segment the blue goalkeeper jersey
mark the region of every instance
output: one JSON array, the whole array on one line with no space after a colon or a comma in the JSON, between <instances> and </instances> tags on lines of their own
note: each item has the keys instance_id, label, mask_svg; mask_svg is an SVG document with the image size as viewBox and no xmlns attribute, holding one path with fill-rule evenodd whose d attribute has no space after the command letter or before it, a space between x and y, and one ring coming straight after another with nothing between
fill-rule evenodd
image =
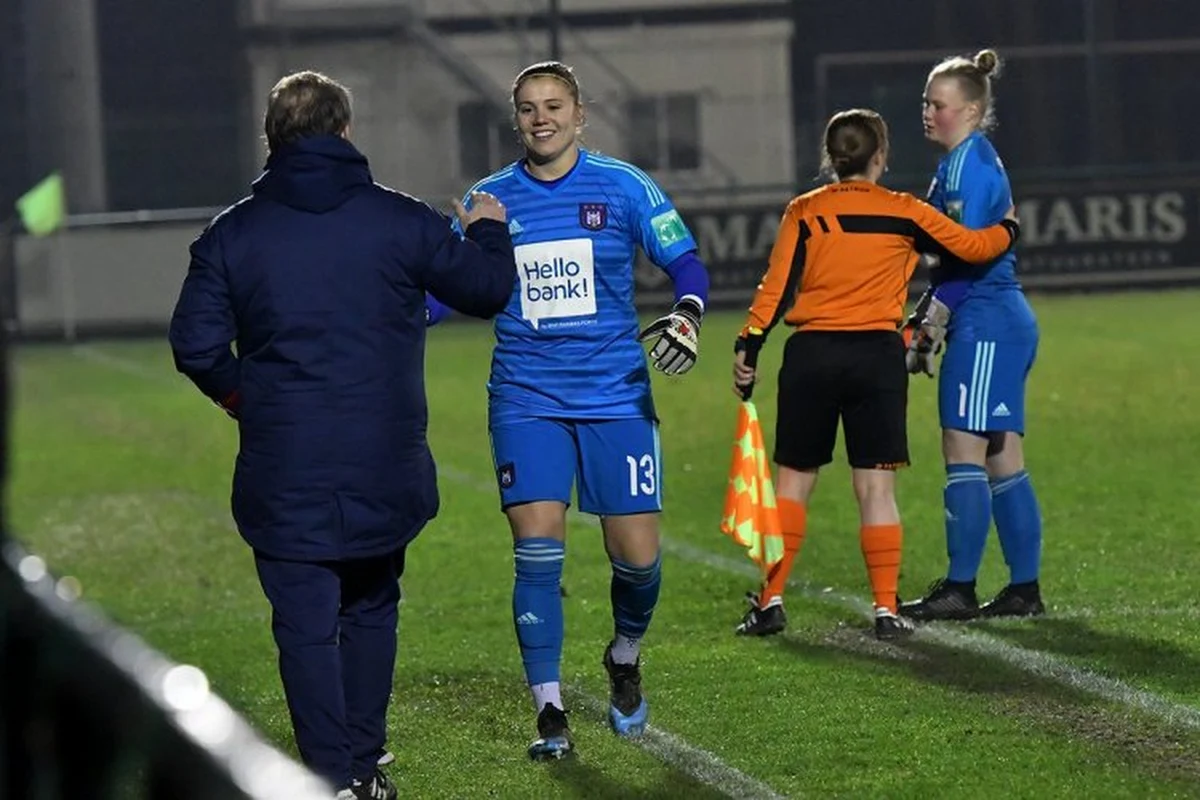
<instances>
[{"instance_id":1,"label":"blue goalkeeper jersey","mask_svg":"<svg viewBox=\"0 0 1200 800\"><path fill-rule=\"evenodd\" d=\"M1017 257L1011 251L985 267L966 265L943 256L941 267L933 270L932 281L936 285L944 280L970 278L971 284L962 302L955 308L950 324L950 334L959 339L998 341L1026 339L1036 331L1036 321L1015 274ZM940 211L969 228L980 229L999 223L1013 204L1010 184L1002 162L990 140L977 130L942 158L929 191L929 201Z\"/></svg>"},{"instance_id":2,"label":"blue goalkeeper jersey","mask_svg":"<svg viewBox=\"0 0 1200 800\"><path fill-rule=\"evenodd\" d=\"M482 180L471 190L491 192L506 206L518 273L509 304L495 321L496 344L488 387L492 425L533 417L584 419L655 418L646 357L638 339L639 325L634 303L634 266L638 246L661 268L697 247L692 235L666 195L646 173L629 163L581 149L575 167L562 179L549 183L535 180L519 161Z\"/></svg>"}]
</instances>

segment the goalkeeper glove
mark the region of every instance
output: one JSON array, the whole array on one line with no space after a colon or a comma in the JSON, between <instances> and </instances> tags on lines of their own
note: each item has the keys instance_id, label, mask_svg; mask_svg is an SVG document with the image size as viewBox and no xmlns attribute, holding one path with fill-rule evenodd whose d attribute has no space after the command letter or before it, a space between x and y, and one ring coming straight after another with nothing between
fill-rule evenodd
<instances>
[{"instance_id":1,"label":"goalkeeper glove","mask_svg":"<svg viewBox=\"0 0 1200 800\"><path fill-rule=\"evenodd\" d=\"M907 349L905 359L907 371L911 374L922 372L931 377L935 374L934 359L943 347L951 314L950 308L930 293L923 317L917 322L918 315L923 304L919 303L917 309L906 323L906 327L913 330Z\"/></svg>"},{"instance_id":2,"label":"goalkeeper glove","mask_svg":"<svg viewBox=\"0 0 1200 800\"><path fill-rule=\"evenodd\" d=\"M677 301L669 314L654 321L637 335L639 343L656 337L650 351L650 357L656 369L668 375L680 375L687 372L696 362L698 351L698 334L703 314L703 308L698 300L688 296Z\"/></svg>"}]
</instances>

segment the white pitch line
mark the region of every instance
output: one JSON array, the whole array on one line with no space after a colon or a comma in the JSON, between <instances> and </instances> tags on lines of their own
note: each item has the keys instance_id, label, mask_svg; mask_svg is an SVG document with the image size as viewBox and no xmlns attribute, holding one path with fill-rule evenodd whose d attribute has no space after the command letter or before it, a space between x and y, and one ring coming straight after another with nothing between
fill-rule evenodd
<instances>
[{"instance_id":1,"label":"white pitch line","mask_svg":"<svg viewBox=\"0 0 1200 800\"><path fill-rule=\"evenodd\" d=\"M1057 620L1084 619L1099 619L1128 618L1147 619L1163 617L1179 617L1185 619L1195 619L1200 618L1200 607L1192 605L1186 606L1162 607L1150 606L1141 608L1128 605L1121 605L1108 608L1082 607L1070 610L1055 611L1053 617Z\"/></svg>"},{"instance_id":2,"label":"white pitch line","mask_svg":"<svg viewBox=\"0 0 1200 800\"><path fill-rule=\"evenodd\" d=\"M70 351L73 356L100 366L107 367L115 371L155 383L185 388L189 385L179 375L166 375L160 370L149 368L142 363L114 355L92 345L74 345Z\"/></svg>"},{"instance_id":3,"label":"white pitch line","mask_svg":"<svg viewBox=\"0 0 1200 800\"><path fill-rule=\"evenodd\" d=\"M1181 703L1071 664L1061 657L1041 651L1024 648L977 631L963 631L941 623L921 625L914 636L960 650L994 658L1030 674L1118 703L1146 711L1173 725L1200 730L1200 709ZM759 572L753 565L715 554L685 543L664 540L664 549L685 560L727 572L758 578ZM847 608L870 618L873 614L873 607L865 599L828 590L822 590L793 580L788 583L808 597Z\"/></svg>"},{"instance_id":4,"label":"white pitch line","mask_svg":"<svg viewBox=\"0 0 1200 800\"><path fill-rule=\"evenodd\" d=\"M682 738L656 726L648 725L643 736L624 740L648 752L660 761L689 776L701 783L735 800L781 800L785 796L777 793L770 787L727 764L717 756L688 742ZM573 687L567 687L567 694L575 698L590 713L600 716L607 715L607 703Z\"/></svg>"},{"instance_id":5,"label":"white pitch line","mask_svg":"<svg viewBox=\"0 0 1200 800\"><path fill-rule=\"evenodd\" d=\"M1178 727L1200 729L1200 709L1167 698L1152 692L1074 665L1059 656L1018 646L980 632L964 631L942 624L928 624L918 627L915 637L960 650L993 658L1028 673L1119 704L1140 709ZM760 580L759 569L747 560L723 556L665 536L661 537L663 550L683 560L754 580ZM854 611L867 618L873 617L873 606L863 598L815 587L793 579L787 584L807 597ZM477 490L495 491L494 487L458 470L442 467L438 471L449 479ZM600 525L597 518L571 511L573 521L595 526Z\"/></svg>"}]
</instances>

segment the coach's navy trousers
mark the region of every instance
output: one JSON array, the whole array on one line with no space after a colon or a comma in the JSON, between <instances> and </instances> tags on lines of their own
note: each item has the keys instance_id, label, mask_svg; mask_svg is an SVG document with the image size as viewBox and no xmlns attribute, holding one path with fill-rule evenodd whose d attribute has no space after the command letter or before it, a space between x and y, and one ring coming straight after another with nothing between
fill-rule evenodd
<instances>
[{"instance_id":1,"label":"coach's navy trousers","mask_svg":"<svg viewBox=\"0 0 1200 800\"><path fill-rule=\"evenodd\" d=\"M299 752L304 763L338 787L347 786L352 778L371 778L386 741L386 716L397 649L399 578L403 572L405 553L404 548L389 556L342 562L302 562L273 559L260 552L254 553L260 582L273 610L272 629L279 653L279 668Z\"/></svg>"}]
</instances>

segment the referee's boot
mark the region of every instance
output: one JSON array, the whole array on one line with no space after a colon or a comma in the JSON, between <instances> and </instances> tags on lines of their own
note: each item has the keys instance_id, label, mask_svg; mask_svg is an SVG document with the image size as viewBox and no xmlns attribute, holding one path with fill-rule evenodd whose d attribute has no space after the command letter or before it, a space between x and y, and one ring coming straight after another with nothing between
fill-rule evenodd
<instances>
[{"instance_id":1,"label":"referee's boot","mask_svg":"<svg viewBox=\"0 0 1200 800\"><path fill-rule=\"evenodd\" d=\"M786 629L787 621L782 602L771 603L765 608L760 607L757 593L750 592L745 596L750 606L741 621L735 629L735 633L740 636L768 636L780 633Z\"/></svg>"},{"instance_id":2,"label":"referee's boot","mask_svg":"<svg viewBox=\"0 0 1200 800\"><path fill-rule=\"evenodd\" d=\"M875 609L874 626L874 634L877 639L883 641L892 641L902 639L912 635L914 631L913 623L909 620L894 613L888 607L880 606Z\"/></svg>"},{"instance_id":3,"label":"referee's boot","mask_svg":"<svg viewBox=\"0 0 1200 800\"><path fill-rule=\"evenodd\" d=\"M924 598L899 605L899 615L920 622L944 620L970 620L978 616L980 612L974 582L957 582L946 579L939 579L931 585Z\"/></svg>"}]
</instances>

